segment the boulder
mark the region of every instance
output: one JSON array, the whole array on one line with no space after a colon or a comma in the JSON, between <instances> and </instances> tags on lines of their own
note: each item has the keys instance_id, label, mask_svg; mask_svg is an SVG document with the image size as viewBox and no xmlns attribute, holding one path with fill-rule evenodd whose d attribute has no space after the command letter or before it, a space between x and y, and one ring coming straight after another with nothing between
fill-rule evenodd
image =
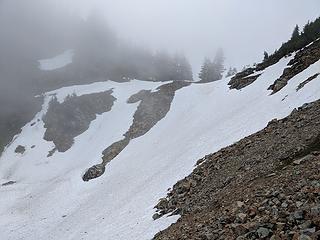
<instances>
[{"instance_id":1,"label":"boulder","mask_svg":"<svg viewBox=\"0 0 320 240\"><path fill-rule=\"evenodd\" d=\"M96 165L95 165L88 169L85 174L84 174L82 178L84 182L85 181L89 181L93 179L97 178L104 174L105 170L105 166L102 164L98 164Z\"/></svg>"},{"instance_id":2,"label":"boulder","mask_svg":"<svg viewBox=\"0 0 320 240\"><path fill-rule=\"evenodd\" d=\"M20 145L16 147L15 152L16 153L23 154L25 152L26 148L24 146Z\"/></svg>"}]
</instances>

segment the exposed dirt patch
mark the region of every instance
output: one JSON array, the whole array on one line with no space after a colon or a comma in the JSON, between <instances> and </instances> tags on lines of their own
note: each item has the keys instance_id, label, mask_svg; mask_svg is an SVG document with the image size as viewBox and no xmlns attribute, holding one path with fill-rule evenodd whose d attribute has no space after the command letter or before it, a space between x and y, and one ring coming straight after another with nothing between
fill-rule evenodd
<instances>
[{"instance_id":1,"label":"exposed dirt patch","mask_svg":"<svg viewBox=\"0 0 320 240\"><path fill-rule=\"evenodd\" d=\"M51 155L57 150L60 152L64 152L71 148L75 137L86 131L89 127L91 122L96 119L97 114L101 114L110 111L116 98L112 97L112 90L110 90L105 92L90 94L79 96L73 95L67 97L63 103L59 103L55 97L50 102L48 111L43 118L46 130L44 137L45 140L49 141L53 141L56 147Z\"/></svg>"},{"instance_id":2,"label":"exposed dirt patch","mask_svg":"<svg viewBox=\"0 0 320 240\"><path fill-rule=\"evenodd\" d=\"M306 105L292 112L290 116L281 120L272 120L265 129L215 153L204 157L198 161L198 165L192 174L177 183L167 197L160 200L157 206L158 212L154 217L154 220L166 213L181 214L182 216L178 221L166 230L156 235L155 239L275 239L316 239L320 235L320 100Z\"/></svg>"}]
</instances>

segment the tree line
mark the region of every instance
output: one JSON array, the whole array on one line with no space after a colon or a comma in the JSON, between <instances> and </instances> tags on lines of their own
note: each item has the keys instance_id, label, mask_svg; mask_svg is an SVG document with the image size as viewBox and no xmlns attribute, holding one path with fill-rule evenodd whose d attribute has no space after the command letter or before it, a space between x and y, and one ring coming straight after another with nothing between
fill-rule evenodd
<instances>
[{"instance_id":1,"label":"tree line","mask_svg":"<svg viewBox=\"0 0 320 240\"><path fill-rule=\"evenodd\" d=\"M212 61L211 59L206 57L204 60L199 74L200 82L211 82L220 80L223 78L223 74L226 70L224 64L225 59L223 49L219 48L215 56ZM230 67L226 73L225 77L229 77L234 75L237 73L237 69L234 67Z\"/></svg>"},{"instance_id":2,"label":"tree line","mask_svg":"<svg viewBox=\"0 0 320 240\"><path fill-rule=\"evenodd\" d=\"M74 60L74 64L83 72L82 76L91 73L88 77L101 78L106 78L114 80L127 80L134 79L156 81L183 80L193 80L192 68L184 53L170 54L165 51L160 51L154 52L139 46L125 42L117 38L116 34L106 25L105 21L98 16L92 15L86 22L82 24L81 34L78 46L75 52Z\"/></svg>"},{"instance_id":3,"label":"tree line","mask_svg":"<svg viewBox=\"0 0 320 240\"><path fill-rule=\"evenodd\" d=\"M308 22L300 31L300 27L297 25L295 26L291 36L290 40L289 40L281 45L281 47L272 54L269 56L267 52L265 50L264 55L264 61L266 61L272 58L280 59L281 58L285 56L306 46L312 42L320 38L320 17L315 20L316 21L310 22Z\"/></svg>"}]
</instances>

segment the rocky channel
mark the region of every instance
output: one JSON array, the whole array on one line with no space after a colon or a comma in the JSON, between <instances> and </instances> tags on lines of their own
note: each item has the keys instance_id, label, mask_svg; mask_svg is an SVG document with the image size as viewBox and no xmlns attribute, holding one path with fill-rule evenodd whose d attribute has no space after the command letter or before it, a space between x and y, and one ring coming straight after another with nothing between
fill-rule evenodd
<instances>
[{"instance_id":1,"label":"rocky channel","mask_svg":"<svg viewBox=\"0 0 320 240\"><path fill-rule=\"evenodd\" d=\"M191 84L190 82L182 81L174 81L174 82L163 85L157 88L157 90L153 92L148 90L143 90L131 96L127 101L128 105L129 104L140 102L136 111L133 117L133 122L127 132L123 134L123 139L116 142L111 145L103 151L102 163L89 168L83 176L83 181L89 181L95 178L99 177L105 172L105 168L108 163L112 160L129 144L130 140L140 137L147 133L153 127L162 119L166 116L170 109L176 91Z\"/></svg>"}]
</instances>

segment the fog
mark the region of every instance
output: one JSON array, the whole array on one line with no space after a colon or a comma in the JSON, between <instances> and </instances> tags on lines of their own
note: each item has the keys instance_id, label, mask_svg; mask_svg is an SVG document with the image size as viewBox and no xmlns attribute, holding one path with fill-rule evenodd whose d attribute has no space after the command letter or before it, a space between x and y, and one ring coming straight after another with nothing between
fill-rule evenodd
<instances>
[{"instance_id":1,"label":"fog","mask_svg":"<svg viewBox=\"0 0 320 240\"><path fill-rule=\"evenodd\" d=\"M0 135L8 138L34 114L41 104L34 96L48 90L67 85L85 83L113 78L122 78L125 72L125 77L152 80L167 80L173 77L172 72L179 72L171 67L180 66L180 75L173 79L193 78L189 62L193 69L193 76L196 81L202 61L206 57L213 58L218 48L223 48L225 55L225 67L233 66L241 69L244 65L262 61L264 49L271 53L289 38L295 25L303 25L319 16L320 0L270 0L266 1L246 0L88 0L0 0ZM49 72L39 71L39 60L55 56L69 49L75 50L74 64L63 69ZM9 128L14 130L6 137Z\"/></svg>"},{"instance_id":2,"label":"fog","mask_svg":"<svg viewBox=\"0 0 320 240\"><path fill-rule=\"evenodd\" d=\"M156 49L163 48L172 51L182 51L187 54L194 68L194 72L197 72L204 56L212 57L218 47L222 47L225 51L227 64L235 66L239 68L246 64L260 61L264 50L272 52L290 37L295 24L302 26L308 21L319 17L320 2L316 0L264 0L259 1L255 0L141 0L101 0L89 1L83 0L74 2L82 4L79 5L70 3L75 11L85 15L92 9L98 10L105 14L106 18L121 36L138 43Z\"/></svg>"},{"instance_id":3,"label":"fog","mask_svg":"<svg viewBox=\"0 0 320 240\"><path fill-rule=\"evenodd\" d=\"M51 48L53 43L66 39L70 31L70 24L65 22L75 16L80 16L85 19L93 12L99 12L120 37L138 45L152 49L164 49L170 52L184 52L192 63L195 76L204 57L212 57L217 49L221 47L225 50L226 64L240 68L244 65L260 61L264 50L272 52L290 37L292 30L296 24L303 26L308 20L312 20L319 16L320 2L316 0L270 0L266 1L244 0L136 0L32 0L25 1L17 0L2 0L1 4L0 15L2 31L1 36L5 35L9 36L14 31L21 31L17 40L10 37L10 41L21 41L20 46L27 48L29 42L39 41L39 46L45 48L47 44ZM24 52L28 49L19 49Z\"/></svg>"}]
</instances>

